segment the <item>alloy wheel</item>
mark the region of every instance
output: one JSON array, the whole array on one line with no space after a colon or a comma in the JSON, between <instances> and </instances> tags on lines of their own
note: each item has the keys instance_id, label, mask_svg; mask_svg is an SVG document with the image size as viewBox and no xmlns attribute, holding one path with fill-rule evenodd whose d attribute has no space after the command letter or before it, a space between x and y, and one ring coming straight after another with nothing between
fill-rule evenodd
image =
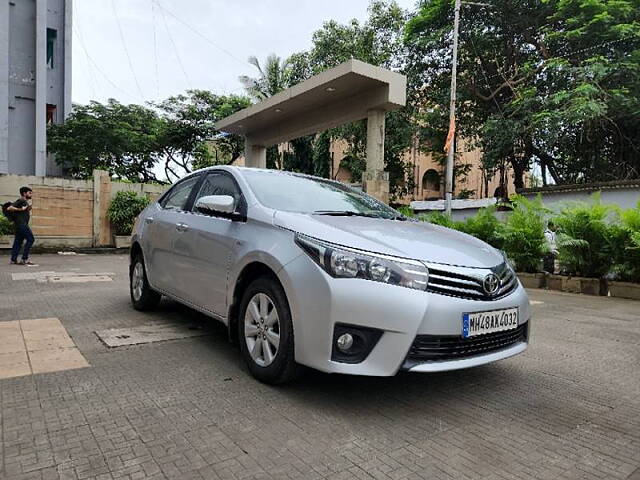
<instances>
[{"instance_id":1,"label":"alloy wheel","mask_svg":"<svg viewBox=\"0 0 640 480\"><path fill-rule=\"evenodd\" d=\"M257 293L252 297L247 306L244 321L244 332L246 344L251 357L256 364L262 367L270 365L274 360L278 352L280 340L280 323L278 313L273 301L269 296L263 293Z\"/></svg>"},{"instance_id":2,"label":"alloy wheel","mask_svg":"<svg viewBox=\"0 0 640 480\"><path fill-rule=\"evenodd\" d=\"M137 262L134 267L131 278L132 289L133 297L136 302L142 298L144 285L144 268L141 262Z\"/></svg>"}]
</instances>

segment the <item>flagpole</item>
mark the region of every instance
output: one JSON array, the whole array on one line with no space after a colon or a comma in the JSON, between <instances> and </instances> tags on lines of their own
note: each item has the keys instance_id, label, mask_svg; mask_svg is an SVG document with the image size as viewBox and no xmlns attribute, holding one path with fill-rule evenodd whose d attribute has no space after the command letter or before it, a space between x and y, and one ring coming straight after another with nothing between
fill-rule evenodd
<instances>
[{"instance_id":1,"label":"flagpole","mask_svg":"<svg viewBox=\"0 0 640 480\"><path fill-rule=\"evenodd\" d=\"M461 0L455 0L452 61L451 93L450 102L450 119L449 130L447 138L447 158L445 174L445 213L451 217L451 205L453 190L453 173L455 146L455 132L456 124L455 115L456 102L457 58L458 42L459 22L459 14L461 6Z\"/></svg>"}]
</instances>

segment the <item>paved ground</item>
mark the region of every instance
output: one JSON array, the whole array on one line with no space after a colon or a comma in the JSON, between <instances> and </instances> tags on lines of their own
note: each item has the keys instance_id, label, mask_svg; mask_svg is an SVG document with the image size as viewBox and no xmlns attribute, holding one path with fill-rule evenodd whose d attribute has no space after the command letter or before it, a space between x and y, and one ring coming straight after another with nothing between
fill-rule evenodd
<instances>
[{"instance_id":1,"label":"paved ground","mask_svg":"<svg viewBox=\"0 0 640 480\"><path fill-rule=\"evenodd\" d=\"M0 256L0 322L57 317L91 367L0 380L0 478L15 479L153 478L198 479L238 478L365 479L636 479L640 478L640 302L533 291L535 317L531 348L521 356L472 370L429 375L405 374L386 379L345 377L309 372L299 383L278 389L262 385L248 376L236 349L227 343L224 330L189 310L167 301L154 314L137 313L128 304L125 256L36 256L39 267L27 271L114 272L114 282L67 283L11 279L11 273L28 267L9 267ZM197 322L211 331L207 336L109 349L93 334L97 330L172 322Z\"/></svg>"}]
</instances>

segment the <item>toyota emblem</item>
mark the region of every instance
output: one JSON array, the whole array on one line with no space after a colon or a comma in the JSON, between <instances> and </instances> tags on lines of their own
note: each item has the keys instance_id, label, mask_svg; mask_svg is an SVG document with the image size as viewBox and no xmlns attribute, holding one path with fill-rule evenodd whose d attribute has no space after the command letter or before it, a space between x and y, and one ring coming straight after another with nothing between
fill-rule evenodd
<instances>
[{"instance_id":1,"label":"toyota emblem","mask_svg":"<svg viewBox=\"0 0 640 480\"><path fill-rule=\"evenodd\" d=\"M486 276L483 281L483 288L487 295L492 296L496 294L500 286L500 280L495 274L491 273Z\"/></svg>"}]
</instances>

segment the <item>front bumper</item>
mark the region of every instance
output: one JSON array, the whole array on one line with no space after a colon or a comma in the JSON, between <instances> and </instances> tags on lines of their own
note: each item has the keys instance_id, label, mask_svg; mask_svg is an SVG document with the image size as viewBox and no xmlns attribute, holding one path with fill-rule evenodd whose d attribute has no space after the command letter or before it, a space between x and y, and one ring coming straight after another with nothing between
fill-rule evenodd
<instances>
[{"instance_id":1,"label":"front bumper","mask_svg":"<svg viewBox=\"0 0 640 480\"><path fill-rule=\"evenodd\" d=\"M432 361L416 364L411 366L407 365L403 370L420 373L448 371L473 367L482 365L513 356L523 352L528 346L528 342L519 342L511 346L488 354L473 356L456 360L436 361Z\"/></svg>"},{"instance_id":2,"label":"front bumper","mask_svg":"<svg viewBox=\"0 0 640 480\"><path fill-rule=\"evenodd\" d=\"M360 279L344 279L332 278L321 269L306 255L302 255L285 266L278 274L287 294L294 323L295 349L296 362L325 372L377 376L392 376L402 369L417 372L442 371L470 367L509 357L523 351L527 345L526 340L497 351L458 359L406 364L408 352L418 335L461 336L463 313L477 312L514 307L519 307L519 325L526 323L531 317L528 297L520 283L510 295L493 301L483 301L463 299ZM378 329L384 332L370 354L360 363L344 363L331 360L333 333L336 324L347 324Z\"/></svg>"}]
</instances>

